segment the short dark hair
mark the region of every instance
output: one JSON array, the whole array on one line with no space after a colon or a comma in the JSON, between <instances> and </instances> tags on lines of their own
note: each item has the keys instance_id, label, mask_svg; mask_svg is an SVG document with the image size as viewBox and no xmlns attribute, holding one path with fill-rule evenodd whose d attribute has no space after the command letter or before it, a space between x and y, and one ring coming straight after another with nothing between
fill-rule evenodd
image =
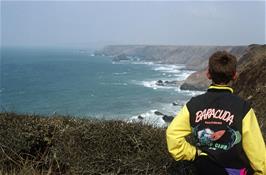
<instances>
[{"instance_id":1,"label":"short dark hair","mask_svg":"<svg viewBox=\"0 0 266 175\"><path fill-rule=\"evenodd\" d=\"M216 84L221 84L225 83L226 84L230 82L233 78L234 74L235 76L236 70L237 60L235 56L225 51L218 51L216 52L210 56L209 61L209 71L212 81Z\"/></svg>"}]
</instances>

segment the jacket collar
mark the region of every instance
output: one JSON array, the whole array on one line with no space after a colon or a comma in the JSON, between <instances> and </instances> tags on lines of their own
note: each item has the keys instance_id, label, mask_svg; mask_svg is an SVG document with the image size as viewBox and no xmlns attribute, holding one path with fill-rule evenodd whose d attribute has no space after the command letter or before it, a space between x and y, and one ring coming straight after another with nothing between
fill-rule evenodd
<instances>
[{"instance_id":1,"label":"jacket collar","mask_svg":"<svg viewBox=\"0 0 266 175\"><path fill-rule=\"evenodd\" d=\"M225 85L221 85L211 84L208 89L208 91L213 91L218 92L223 91L224 93L224 91L228 92L228 90L231 94L232 93L234 92L232 88L229 86Z\"/></svg>"}]
</instances>

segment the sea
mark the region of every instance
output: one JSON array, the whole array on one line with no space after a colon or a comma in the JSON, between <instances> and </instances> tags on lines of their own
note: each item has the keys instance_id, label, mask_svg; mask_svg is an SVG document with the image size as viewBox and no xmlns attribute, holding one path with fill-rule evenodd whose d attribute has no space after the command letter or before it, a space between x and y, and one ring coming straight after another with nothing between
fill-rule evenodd
<instances>
[{"instance_id":1,"label":"sea","mask_svg":"<svg viewBox=\"0 0 266 175\"><path fill-rule=\"evenodd\" d=\"M114 62L112 57L104 56L95 56L90 52L77 49L32 48L1 48L1 71L0 102L2 112L14 112L26 114L37 114L49 116L56 115L63 115L81 117L88 117L104 119L114 119L130 121L136 121L140 120L158 125L162 127L165 123L161 116L156 114L156 110L165 115L175 116L182 106L192 97L202 93L198 91L186 91L180 90L180 84L194 71L186 69L185 65L177 65L161 64L136 60ZM158 85L157 80L168 81L176 81L176 85Z\"/></svg>"}]
</instances>

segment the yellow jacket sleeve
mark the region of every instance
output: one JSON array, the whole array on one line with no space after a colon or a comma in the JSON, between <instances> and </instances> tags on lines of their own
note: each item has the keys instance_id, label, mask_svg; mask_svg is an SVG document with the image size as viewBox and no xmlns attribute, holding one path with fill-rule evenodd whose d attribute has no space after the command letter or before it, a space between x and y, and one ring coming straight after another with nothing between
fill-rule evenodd
<instances>
[{"instance_id":1,"label":"yellow jacket sleeve","mask_svg":"<svg viewBox=\"0 0 266 175\"><path fill-rule=\"evenodd\" d=\"M190 128L189 112L186 106L187 105L185 105L168 127L166 133L167 142L168 150L175 160L194 160L196 152L196 148L190 144L186 141L185 136L189 135L192 131L191 126Z\"/></svg>"},{"instance_id":2,"label":"yellow jacket sleeve","mask_svg":"<svg viewBox=\"0 0 266 175\"><path fill-rule=\"evenodd\" d=\"M255 172L254 175L266 175L266 150L265 145L259 126L254 112L253 109L249 109L251 110L247 113L242 122L242 139L243 148L250 162L251 167L252 167Z\"/></svg>"}]
</instances>

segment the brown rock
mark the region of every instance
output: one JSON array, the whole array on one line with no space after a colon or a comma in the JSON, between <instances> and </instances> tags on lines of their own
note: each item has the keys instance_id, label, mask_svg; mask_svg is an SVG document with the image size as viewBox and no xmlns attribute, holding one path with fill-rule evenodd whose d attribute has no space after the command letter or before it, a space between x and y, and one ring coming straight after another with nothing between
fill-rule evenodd
<instances>
[{"instance_id":1,"label":"brown rock","mask_svg":"<svg viewBox=\"0 0 266 175\"><path fill-rule=\"evenodd\" d=\"M253 107L255 111L262 130L264 134L264 140L266 137L266 120L265 116L266 112L266 75L266 45L251 45L245 55L240 59L239 72L239 76L237 80L232 84L236 94L247 100L251 102Z\"/></svg>"},{"instance_id":2,"label":"brown rock","mask_svg":"<svg viewBox=\"0 0 266 175\"><path fill-rule=\"evenodd\" d=\"M206 75L206 71L205 70L203 71L199 71L192 74L187 78L181 86L180 89L183 90L195 90L202 91L206 90L211 83L211 81L207 79Z\"/></svg>"}]
</instances>

